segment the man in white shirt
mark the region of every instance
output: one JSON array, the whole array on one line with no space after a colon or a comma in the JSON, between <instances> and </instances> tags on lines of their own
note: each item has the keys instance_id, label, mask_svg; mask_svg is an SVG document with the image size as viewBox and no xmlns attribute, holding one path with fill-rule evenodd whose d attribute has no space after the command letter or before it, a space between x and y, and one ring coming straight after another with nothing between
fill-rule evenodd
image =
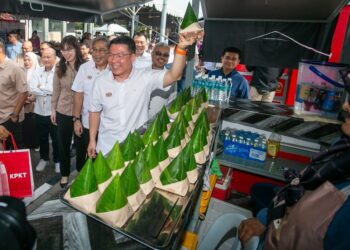
<instances>
[{"instance_id":1,"label":"man in white shirt","mask_svg":"<svg viewBox=\"0 0 350 250\"><path fill-rule=\"evenodd\" d=\"M150 54L146 51L147 47L147 39L144 33L142 32L138 32L134 35L133 39L135 43L136 47L136 53L135 51L136 57L136 58L134 62L134 67L137 68L141 69L142 68L147 68L151 66L152 64L151 54Z\"/></svg>"},{"instance_id":2,"label":"man in white shirt","mask_svg":"<svg viewBox=\"0 0 350 250\"><path fill-rule=\"evenodd\" d=\"M149 118L151 118L157 114L161 109L165 105L175 99L176 95L176 87L177 86L173 85L163 90L161 89L156 89L151 93L151 97L149 111ZM152 66L151 66L153 70L166 70L165 66L168 62L170 54L170 48L167 44L163 43L157 43L154 47L151 55L152 59Z\"/></svg>"},{"instance_id":3,"label":"man in white shirt","mask_svg":"<svg viewBox=\"0 0 350 250\"><path fill-rule=\"evenodd\" d=\"M89 112L90 140L88 148L88 152L89 156L96 156L96 151L101 151L103 155L107 155L117 140L121 142L125 139L128 133L138 128L148 120L148 109L150 98L152 91L158 88L162 89L169 86L175 82L181 75L186 62L186 57L187 47L195 42L195 35L180 34L179 43L175 51L176 53L173 65L171 69L166 71L161 70L137 69L132 66L136 58L135 52L136 48L134 41L129 37L119 37L110 41L108 62L110 67L110 72L102 75L95 80L90 101ZM97 131L99 132L97 144L96 139ZM195 34L198 36L202 35L202 32Z\"/></svg>"},{"instance_id":4,"label":"man in white shirt","mask_svg":"<svg viewBox=\"0 0 350 250\"><path fill-rule=\"evenodd\" d=\"M36 96L36 102L34 108L35 117L39 136L40 152L40 161L36 167L36 171L41 172L45 169L49 162L49 134L51 138L53 151L53 160L55 167L55 172L60 174L59 154L57 136L57 127L50 121L51 111L51 100L53 88L53 81L56 59L56 54L55 50L51 48L47 48L42 53L42 59L43 67L38 68L30 84L30 92Z\"/></svg>"},{"instance_id":5,"label":"man in white shirt","mask_svg":"<svg viewBox=\"0 0 350 250\"><path fill-rule=\"evenodd\" d=\"M96 38L92 42L92 60L81 65L73 83L72 88L74 92L73 117L74 125L74 131L79 139L76 142L76 162L77 170L80 171L84 164L86 159L87 148L89 141L89 119L88 106L93 84L96 78L104 73L109 71L108 60L108 48L109 42L106 37L101 36Z\"/></svg>"}]
</instances>

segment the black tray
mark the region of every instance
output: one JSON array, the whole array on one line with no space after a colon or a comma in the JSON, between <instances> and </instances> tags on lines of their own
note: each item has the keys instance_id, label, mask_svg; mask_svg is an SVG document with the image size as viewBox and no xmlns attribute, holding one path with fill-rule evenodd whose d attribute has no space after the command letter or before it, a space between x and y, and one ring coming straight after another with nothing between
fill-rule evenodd
<instances>
[{"instance_id":1,"label":"black tray","mask_svg":"<svg viewBox=\"0 0 350 250\"><path fill-rule=\"evenodd\" d=\"M189 214L194 201L197 200L200 191L203 184L203 176L204 172L201 168L199 178L195 184L190 184L190 188L186 196L181 196L174 194L155 188L140 207L122 228L117 227L107 223L100 218L93 214L88 214L75 207L64 198L65 193L68 191L69 187L65 188L60 195L60 199L63 203L76 210L84 214L88 217L103 224L111 229L116 231L134 240L151 249L169 249L173 247L173 243L181 229L184 226Z\"/></svg>"}]
</instances>

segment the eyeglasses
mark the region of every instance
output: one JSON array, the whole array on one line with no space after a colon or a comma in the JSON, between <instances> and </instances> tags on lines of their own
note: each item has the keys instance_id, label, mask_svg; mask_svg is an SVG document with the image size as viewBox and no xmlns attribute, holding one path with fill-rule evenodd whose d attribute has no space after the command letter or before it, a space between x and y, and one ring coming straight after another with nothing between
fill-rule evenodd
<instances>
[{"instance_id":1,"label":"eyeglasses","mask_svg":"<svg viewBox=\"0 0 350 250\"><path fill-rule=\"evenodd\" d=\"M108 51L105 49L92 49L92 53L97 53L104 54Z\"/></svg>"},{"instance_id":2,"label":"eyeglasses","mask_svg":"<svg viewBox=\"0 0 350 250\"><path fill-rule=\"evenodd\" d=\"M158 51L155 51L155 55L161 57L159 56L168 58L169 57L169 53L162 53Z\"/></svg>"},{"instance_id":3,"label":"eyeglasses","mask_svg":"<svg viewBox=\"0 0 350 250\"><path fill-rule=\"evenodd\" d=\"M71 48L67 49L61 50L61 53L66 53L71 52L75 49L74 48Z\"/></svg>"},{"instance_id":4,"label":"eyeglasses","mask_svg":"<svg viewBox=\"0 0 350 250\"><path fill-rule=\"evenodd\" d=\"M122 53L114 54L110 53L107 55L113 59L115 58L120 59L125 57L126 56L131 55L131 53Z\"/></svg>"}]
</instances>

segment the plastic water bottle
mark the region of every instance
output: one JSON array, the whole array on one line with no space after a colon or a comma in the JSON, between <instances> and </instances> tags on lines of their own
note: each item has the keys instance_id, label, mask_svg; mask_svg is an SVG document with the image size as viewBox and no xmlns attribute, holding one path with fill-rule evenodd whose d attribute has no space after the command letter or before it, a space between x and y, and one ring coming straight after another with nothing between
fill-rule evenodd
<instances>
[{"instance_id":1,"label":"plastic water bottle","mask_svg":"<svg viewBox=\"0 0 350 250\"><path fill-rule=\"evenodd\" d=\"M228 78L228 83L226 91L227 91L226 96L226 102L229 102L230 97L232 89L232 79L230 78Z\"/></svg>"},{"instance_id":2,"label":"plastic water bottle","mask_svg":"<svg viewBox=\"0 0 350 250\"><path fill-rule=\"evenodd\" d=\"M223 79L221 85L220 83L219 90L218 101L221 102L221 103L226 101L226 93L227 79Z\"/></svg>"},{"instance_id":3,"label":"plastic water bottle","mask_svg":"<svg viewBox=\"0 0 350 250\"><path fill-rule=\"evenodd\" d=\"M195 78L192 83L191 95L194 96L196 95L199 83L200 75L196 75Z\"/></svg>"}]
</instances>

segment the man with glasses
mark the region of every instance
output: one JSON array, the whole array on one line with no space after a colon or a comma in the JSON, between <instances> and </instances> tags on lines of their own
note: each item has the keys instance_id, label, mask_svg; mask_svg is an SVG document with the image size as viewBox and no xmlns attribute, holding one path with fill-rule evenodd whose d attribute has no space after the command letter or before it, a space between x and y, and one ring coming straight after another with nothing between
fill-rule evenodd
<instances>
[{"instance_id":1,"label":"man with glasses","mask_svg":"<svg viewBox=\"0 0 350 250\"><path fill-rule=\"evenodd\" d=\"M89 118L88 107L92 89L93 83L98 76L109 71L108 61L108 46L109 42L107 38L99 36L92 41L92 60L89 61L81 65L73 83L72 88L74 92L73 117L74 123L74 132L80 139L76 141L76 162L78 170L82 168L86 158L87 147L89 142Z\"/></svg>"},{"instance_id":2,"label":"man with glasses","mask_svg":"<svg viewBox=\"0 0 350 250\"><path fill-rule=\"evenodd\" d=\"M157 89L152 92L151 97L149 111L149 118L150 118L157 114L161 109L165 105L176 97L176 89L175 84L170 87L165 88L164 90L160 89ZM167 44L163 43L159 43L155 45L151 55L152 60L152 64L151 68L154 70L166 70L166 65L168 61L170 54L170 48Z\"/></svg>"},{"instance_id":3,"label":"man with glasses","mask_svg":"<svg viewBox=\"0 0 350 250\"><path fill-rule=\"evenodd\" d=\"M234 47L228 47L224 49L221 58L222 68L212 71L208 72L209 77L213 76L217 77L221 76L224 79L232 79L232 86L230 94L230 98L248 98L249 88L247 80L235 70L240 62L240 50Z\"/></svg>"},{"instance_id":4,"label":"man with glasses","mask_svg":"<svg viewBox=\"0 0 350 250\"><path fill-rule=\"evenodd\" d=\"M135 42L129 37L124 36L114 39L110 42L108 62L110 67L110 72L102 75L95 80L89 106L90 142L88 148L88 152L89 156L96 156L96 151L100 151L106 156L112 148L116 141L123 142L128 134L143 125L148 119L148 110L151 93L156 89L163 89L174 83L181 75L186 62L186 57L187 47L194 43L197 37L202 36L202 31L195 34L180 34L179 41L175 53L176 53L173 65L170 70L163 70L137 69L133 66L136 56L135 52L136 50ZM97 130L98 132L98 140L96 145Z\"/></svg>"}]
</instances>

